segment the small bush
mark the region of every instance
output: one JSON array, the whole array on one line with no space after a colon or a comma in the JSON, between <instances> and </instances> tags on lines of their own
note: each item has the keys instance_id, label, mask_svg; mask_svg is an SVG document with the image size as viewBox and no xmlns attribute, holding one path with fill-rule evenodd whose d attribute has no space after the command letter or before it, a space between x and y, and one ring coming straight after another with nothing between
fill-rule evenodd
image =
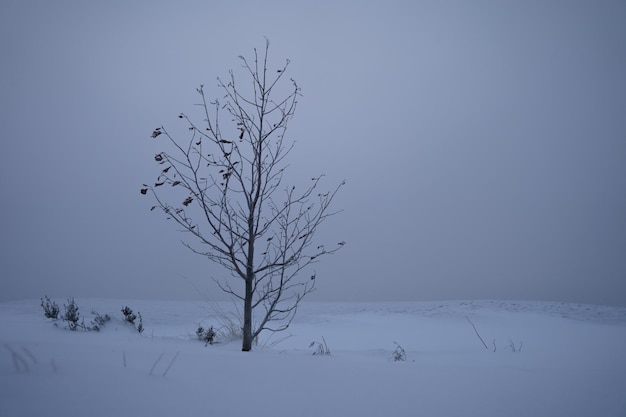
<instances>
[{"instance_id":1,"label":"small bush","mask_svg":"<svg viewBox=\"0 0 626 417\"><path fill-rule=\"evenodd\" d=\"M78 326L79 326L78 322L80 318L79 313L79 308L76 304L73 298L68 298L68 304L64 306L65 311L62 319L67 322L70 330L75 331Z\"/></svg>"},{"instance_id":2,"label":"small bush","mask_svg":"<svg viewBox=\"0 0 626 417\"><path fill-rule=\"evenodd\" d=\"M137 312L137 315L134 314L132 309L127 306L125 306L121 311L123 315L123 321L127 322L133 325L140 334L144 332L143 320L140 312ZM135 324L135 320L139 319L139 323Z\"/></svg>"},{"instance_id":3,"label":"small bush","mask_svg":"<svg viewBox=\"0 0 626 417\"><path fill-rule=\"evenodd\" d=\"M60 319L68 323L68 328L72 331L79 329L85 331L99 331L112 319L108 314L102 315L92 310L94 317L91 321L90 325L86 325L84 319L81 319L78 306L73 298L67 298L67 304L63 304L64 312ZM43 307L45 318L58 319L60 310L57 304L46 296L40 300L42 309ZM125 316L125 321L132 323L134 326L134 322L137 317L130 308L126 307L122 310ZM138 313L139 322L136 328L140 334L144 331L141 314Z\"/></svg>"},{"instance_id":4,"label":"small bush","mask_svg":"<svg viewBox=\"0 0 626 417\"><path fill-rule=\"evenodd\" d=\"M105 324L111 320L111 318L107 313L103 316L98 313L94 311L91 312L95 315L95 317L92 321L91 326L88 330L99 331L105 326Z\"/></svg>"},{"instance_id":5,"label":"small bush","mask_svg":"<svg viewBox=\"0 0 626 417\"><path fill-rule=\"evenodd\" d=\"M144 329L143 325L143 321L142 316L140 312L137 313L139 320L139 322L136 327L137 330L140 334L143 333Z\"/></svg>"},{"instance_id":6,"label":"small bush","mask_svg":"<svg viewBox=\"0 0 626 417\"><path fill-rule=\"evenodd\" d=\"M406 361L406 353L404 349L396 342L393 343L397 346L393 353L393 360L396 361Z\"/></svg>"},{"instance_id":7,"label":"small bush","mask_svg":"<svg viewBox=\"0 0 626 417\"><path fill-rule=\"evenodd\" d=\"M123 320L134 325L135 320L138 318L128 306L125 306L121 311L123 314Z\"/></svg>"},{"instance_id":8,"label":"small bush","mask_svg":"<svg viewBox=\"0 0 626 417\"><path fill-rule=\"evenodd\" d=\"M45 297L41 299L41 307L43 308L45 317L48 318L57 320L60 312L60 310L56 302L50 300L49 296L45 296Z\"/></svg>"},{"instance_id":9,"label":"small bush","mask_svg":"<svg viewBox=\"0 0 626 417\"><path fill-rule=\"evenodd\" d=\"M211 345L214 343L215 339L216 333L213 328L213 326L207 329L205 329L201 326L200 325L196 331L196 335L200 340L205 342L205 346L211 344Z\"/></svg>"}]
</instances>

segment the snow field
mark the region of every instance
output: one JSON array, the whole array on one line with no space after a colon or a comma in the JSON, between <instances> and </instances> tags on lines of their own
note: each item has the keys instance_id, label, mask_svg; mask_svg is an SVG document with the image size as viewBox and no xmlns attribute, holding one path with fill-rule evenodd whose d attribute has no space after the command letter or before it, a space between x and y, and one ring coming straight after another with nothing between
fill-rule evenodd
<instances>
[{"instance_id":1,"label":"snow field","mask_svg":"<svg viewBox=\"0 0 626 417\"><path fill-rule=\"evenodd\" d=\"M219 325L208 306L201 302L179 302L76 299L86 323L92 309L113 318L101 332L69 332L60 320L56 325L44 317L38 300L0 303L0 416L132 416L210 415L315 416L626 416L626 309L557 303L491 301L388 303L304 303L287 332L263 335L253 352L241 353L238 340L206 347L194 337L197 326ZM142 335L121 320L121 308L126 305L142 313L146 330ZM328 356L312 356L311 341L321 341L324 337L332 354ZM406 350L407 362L392 361L396 341ZM470 319L490 349L486 350L466 318ZM220 304L220 314L234 311L232 304ZM513 341L518 351L512 352L509 340ZM62 309L63 300L56 300Z\"/></svg>"}]
</instances>

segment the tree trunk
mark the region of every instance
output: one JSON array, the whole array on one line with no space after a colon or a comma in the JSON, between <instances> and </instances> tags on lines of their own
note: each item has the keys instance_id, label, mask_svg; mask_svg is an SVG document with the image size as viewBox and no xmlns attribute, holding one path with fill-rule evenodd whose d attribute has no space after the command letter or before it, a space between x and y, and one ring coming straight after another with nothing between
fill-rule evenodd
<instances>
[{"instance_id":1,"label":"tree trunk","mask_svg":"<svg viewBox=\"0 0 626 417\"><path fill-rule=\"evenodd\" d=\"M253 287L252 289L253 281L253 276L246 279L245 287L244 310L243 335L242 351L250 351L252 348L253 337L252 336L252 309Z\"/></svg>"}]
</instances>

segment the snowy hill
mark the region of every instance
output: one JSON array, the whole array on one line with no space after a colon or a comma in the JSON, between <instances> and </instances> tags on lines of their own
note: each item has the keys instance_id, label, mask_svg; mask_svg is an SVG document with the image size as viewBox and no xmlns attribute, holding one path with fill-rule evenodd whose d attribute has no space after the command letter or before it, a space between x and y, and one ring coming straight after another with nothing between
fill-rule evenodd
<instances>
[{"instance_id":1,"label":"snowy hill","mask_svg":"<svg viewBox=\"0 0 626 417\"><path fill-rule=\"evenodd\" d=\"M468 301L395 303L305 303L287 332L263 335L252 353L241 353L239 341L222 340L210 347L197 340L195 331L199 325L218 328L237 310L232 305L182 302L76 299L86 324L93 318L92 310L112 318L100 332L69 331L63 322L45 319L38 300L0 303L0 416L139 416L206 415L229 416L494 416L626 416L626 312L624 308L545 302ZM121 308L127 305L142 314L145 330L141 335L128 323L122 322ZM332 355L316 356L314 342L326 342ZM404 349L407 361L394 361L394 350L399 346ZM62 309L65 300L56 300Z\"/></svg>"}]
</instances>

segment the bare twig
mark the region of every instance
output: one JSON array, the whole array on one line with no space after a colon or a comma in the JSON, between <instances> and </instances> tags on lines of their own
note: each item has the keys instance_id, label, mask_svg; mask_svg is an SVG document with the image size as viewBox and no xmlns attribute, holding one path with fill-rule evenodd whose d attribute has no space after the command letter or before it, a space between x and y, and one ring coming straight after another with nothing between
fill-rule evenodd
<instances>
[{"instance_id":1,"label":"bare twig","mask_svg":"<svg viewBox=\"0 0 626 417\"><path fill-rule=\"evenodd\" d=\"M488 346L487 345L480 335L472 321L470 320L468 316L465 317L474 330L477 336L485 348L485 349L489 350ZM494 343L495 345L495 341L494 339ZM494 350L495 352L495 349Z\"/></svg>"},{"instance_id":2,"label":"bare twig","mask_svg":"<svg viewBox=\"0 0 626 417\"><path fill-rule=\"evenodd\" d=\"M161 353L153 364L150 370L149 374L150 376L154 374L153 373L156 367L163 357L165 353Z\"/></svg>"},{"instance_id":3,"label":"bare twig","mask_svg":"<svg viewBox=\"0 0 626 417\"><path fill-rule=\"evenodd\" d=\"M322 356L331 355L331 351L328 347L324 337L322 336L323 343L322 341L322 343L315 341L311 342L309 346L310 347L314 347L315 345L315 350L313 354L313 355L317 355Z\"/></svg>"},{"instance_id":4,"label":"bare twig","mask_svg":"<svg viewBox=\"0 0 626 417\"><path fill-rule=\"evenodd\" d=\"M166 376L166 375L169 371L173 364L177 358L179 354L179 352L178 350L166 368L162 375L162 376Z\"/></svg>"},{"instance_id":5,"label":"bare twig","mask_svg":"<svg viewBox=\"0 0 626 417\"><path fill-rule=\"evenodd\" d=\"M508 347L510 348L512 352L520 352L522 348L523 341L520 341L520 342L518 347L516 347L514 342L512 338L509 338L509 343Z\"/></svg>"},{"instance_id":6,"label":"bare twig","mask_svg":"<svg viewBox=\"0 0 626 417\"><path fill-rule=\"evenodd\" d=\"M18 373L24 372L27 373L31 370L30 369L28 365L26 360L16 351L11 348L8 344L5 344L5 346L10 353L12 358L15 369Z\"/></svg>"}]
</instances>

